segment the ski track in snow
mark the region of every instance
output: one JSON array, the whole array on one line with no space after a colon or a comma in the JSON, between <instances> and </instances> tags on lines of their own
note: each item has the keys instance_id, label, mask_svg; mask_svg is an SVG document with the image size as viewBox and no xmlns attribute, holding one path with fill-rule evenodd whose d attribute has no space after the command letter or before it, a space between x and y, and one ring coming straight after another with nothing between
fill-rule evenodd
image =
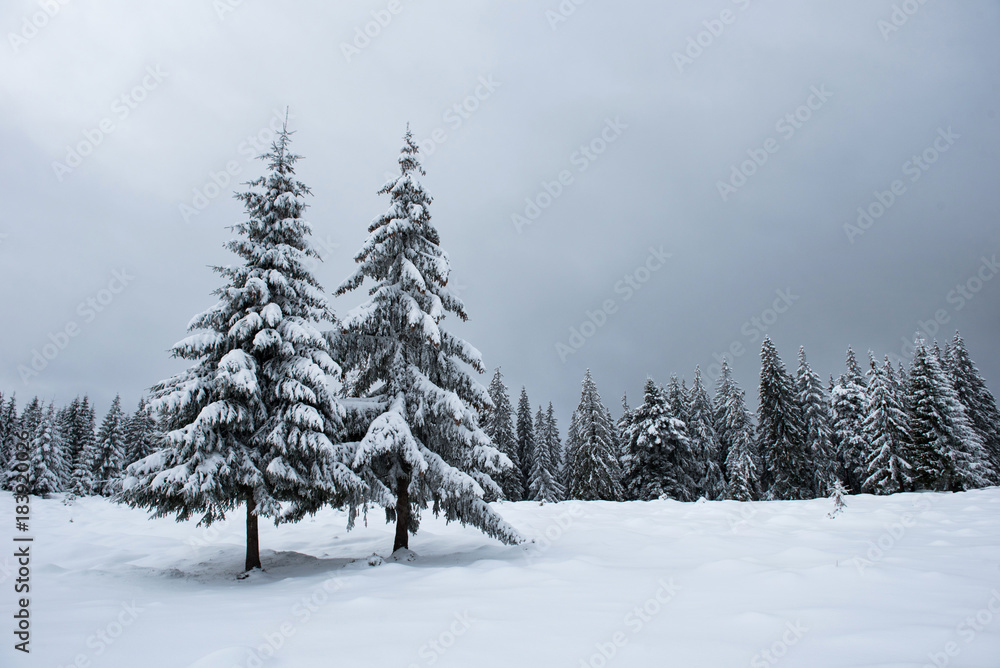
<instances>
[{"instance_id":1,"label":"ski track in snow","mask_svg":"<svg viewBox=\"0 0 1000 668\"><path fill-rule=\"evenodd\" d=\"M953 666L987 668L1000 667L1000 487L964 493L845 497L847 508L831 520L831 499L796 502L585 502L496 504L503 517L536 543L506 547L473 530L424 516L420 532L410 540L414 560L391 560L392 527L383 524L380 512L348 534L343 512L326 510L295 525L260 524L263 571L238 580L244 557L243 516L238 512L208 530L169 519L147 520L147 514L91 497L65 507L60 498L32 500L31 659L12 649L13 559L0 563L5 638L0 665L193 668L355 666L415 667L748 666L856 667ZM1 494L0 508L13 525L14 498Z\"/></svg>"}]
</instances>

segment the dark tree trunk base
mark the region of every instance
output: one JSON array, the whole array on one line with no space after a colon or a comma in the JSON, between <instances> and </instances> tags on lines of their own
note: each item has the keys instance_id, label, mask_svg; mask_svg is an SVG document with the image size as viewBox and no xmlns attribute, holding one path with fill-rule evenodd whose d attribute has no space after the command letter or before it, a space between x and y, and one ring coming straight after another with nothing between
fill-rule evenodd
<instances>
[{"instance_id":1,"label":"dark tree trunk base","mask_svg":"<svg viewBox=\"0 0 1000 668\"><path fill-rule=\"evenodd\" d=\"M246 529L246 535L247 539L245 569L248 572L254 569L262 569L260 558L259 549L258 516L255 513L255 502L251 492L247 496L245 501L247 510Z\"/></svg>"},{"instance_id":2,"label":"dark tree trunk base","mask_svg":"<svg viewBox=\"0 0 1000 668\"><path fill-rule=\"evenodd\" d=\"M408 489L409 477L401 477L397 479L397 494L395 534L393 552L402 549L408 549L408 541L409 533L408 528L410 521L410 505Z\"/></svg>"}]
</instances>

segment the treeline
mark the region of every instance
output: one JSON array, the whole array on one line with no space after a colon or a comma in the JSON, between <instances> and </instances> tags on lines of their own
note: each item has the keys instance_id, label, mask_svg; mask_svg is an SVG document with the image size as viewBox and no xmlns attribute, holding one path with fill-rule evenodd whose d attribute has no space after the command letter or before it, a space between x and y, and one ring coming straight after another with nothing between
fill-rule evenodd
<instances>
[{"instance_id":1,"label":"treeline","mask_svg":"<svg viewBox=\"0 0 1000 668\"><path fill-rule=\"evenodd\" d=\"M755 421L746 407L745 396L725 363L712 399L697 368L691 386L674 376L665 387L647 378L641 404L631 409L623 397L623 416L615 422L587 371L580 402L571 419L565 445L561 444L550 404L547 413L539 408L533 421L526 391L522 388L515 421L499 368L489 388L494 407L483 422L494 443L515 463L515 474L502 478L504 496L511 500L648 500L662 498L691 501L701 498L738 500L811 499L837 492L887 494L904 491L961 491L1000 483L1000 411L958 333L945 349L918 340L909 369L870 357L865 371L848 348L845 373L825 386L800 349L796 374L789 374L769 338L762 344L758 410Z\"/></svg>"},{"instance_id":2,"label":"treeline","mask_svg":"<svg viewBox=\"0 0 1000 668\"><path fill-rule=\"evenodd\" d=\"M51 401L47 406L36 396L18 413L16 395L5 398L0 392L0 461L5 464L0 480L0 487L11 491L18 481L25 486L26 494L42 496L57 492L69 492L79 496L94 495L112 496L120 490L125 466L152 453L156 428L146 400L142 399L134 413L126 414L121 407L120 397L115 398L110 409L97 429L95 412L88 397L76 398L67 406L57 408Z\"/></svg>"}]
</instances>

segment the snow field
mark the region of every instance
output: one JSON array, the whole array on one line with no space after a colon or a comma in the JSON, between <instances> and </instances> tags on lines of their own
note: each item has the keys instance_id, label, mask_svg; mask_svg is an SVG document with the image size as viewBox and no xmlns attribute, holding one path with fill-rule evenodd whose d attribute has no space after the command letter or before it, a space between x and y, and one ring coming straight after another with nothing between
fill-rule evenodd
<instances>
[{"instance_id":1,"label":"snow field","mask_svg":"<svg viewBox=\"0 0 1000 668\"><path fill-rule=\"evenodd\" d=\"M415 554L391 558L392 529L378 512L348 534L344 513L328 509L295 525L261 524L263 571L238 580L244 556L243 519L239 513L208 529L167 519L147 520L147 515L93 496L65 506L60 497L32 502L32 653L29 659L5 642L0 665L200 668L334 666L620 667L635 666L940 667L997 668L1000 658L1000 488L957 493L846 497L845 511L831 520L831 500L760 502L583 502L494 504L506 520L536 542L508 548L474 530L424 516L420 532L410 540ZM15 604L11 557L0 562L4 615L9 626ZM1 495L3 517L13 518L13 496Z\"/></svg>"}]
</instances>

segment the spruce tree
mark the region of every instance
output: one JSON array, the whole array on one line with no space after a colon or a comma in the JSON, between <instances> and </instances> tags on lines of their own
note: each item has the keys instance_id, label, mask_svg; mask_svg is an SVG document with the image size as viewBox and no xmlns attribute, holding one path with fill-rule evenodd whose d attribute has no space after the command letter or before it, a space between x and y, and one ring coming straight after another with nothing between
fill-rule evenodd
<instances>
[{"instance_id":1,"label":"spruce tree","mask_svg":"<svg viewBox=\"0 0 1000 668\"><path fill-rule=\"evenodd\" d=\"M676 465L677 460L691 449L683 421L671 415L670 406L663 389L657 386L651 378L647 378L643 393L643 402L634 409L628 412L629 420L623 434L626 444L628 468L623 471L624 498L631 500L654 500L664 496L681 500L690 500L690 489L696 484L691 478L683 477L687 469Z\"/></svg>"},{"instance_id":2,"label":"spruce tree","mask_svg":"<svg viewBox=\"0 0 1000 668\"><path fill-rule=\"evenodd\" d=\"M551 402L547 412L543 412L540 405L534 422L535 450L534 467L532 471L529 487L531 494L530 498L535 501L545 501L552 502L561 500L563 492L562 488L558 481L558 466L560 443L553 410Z\"/></svg>"},{"instance_id":3,"label":"spruce tree","mask_svg":"<svg viewBox=\"0 0 1000 668\"><path fill-rule=\"evenodd\" d=\"M582 383L581 399L571 421L567 439L567 499L617 501L622 499L621 477L616 450L616 442L614 425L606 408L603 403L588 368Z\"/></svg>"},{"instance_id":4,"label":"spruce tree","mask_svg":"<svg viewBox=\"0 0 1000 668\"><path fill-rule=\"evenodd\" d=\"M30 435L34 434L44 415L44 408L39 397L35 396L25 407L22 412L18 421L20 429Z\"/></svg>"},{"instance_id":5,"label":"spruce tree","mask_svg":"<svg viewBox=\"0 0 1000 668\"><path fill-rule=\"evenodd\" d=\"M629 496L625 491L625 480L626 472L630 470L629 440L627 435L627 431L631 421L632 409L628 406L627 393L622 396L622 415L615 423L618 440L620 446L618 454L619 468L622 472L623 478L623 488L624 498L628 500Z\"/></svg>"},{"instance_id":6,"label":"spruce tree","mask_svg":"<svg viewBox=\"0 0 1000 668\"><path fill-rule=\"evenodd\" d=\"M199 513L201 524L211 524L242 503L246 511L246 571L260 567L258 517L290 522L327 504L338 505L359 501L365 486L349 468L350 448L341 441L343 409L329 390L327 377L337 378L341 369L332 359L330 344L318 327L335 321L320 285L307 268L319 256L310 243L311 226L303 217L309 188L295 178L296 155L290 151L291 134L284 125L264 159L268 174L248 183L248 189L235 196L244 204L246 219L232 228L237 236L226 245L243 262L214 269L226 282L217 292L219 303L191 320L189 337L174 346L173 356L196 361L190 369L154 387L151 406L163 418L163 448L128 467L123 498L129 505L147 508L157 517L173 513L179 522Z\"/></svg>"},{"instance_id":7,"label":"spruce tree","mask_svg":"<svg viewBox=\"0 0 1000 668\"><path fill-rule=\"evenodd\" d=\"M6 409L3 392L0 390L0 466L5 467L0 470L0 485L2 485L6 472L6 467L11 453L9 443L11 430L13 425L7 418Z\"/></svg>"},{"instance_id":8,"label":"spruce tree","mask_svg":"<svg viewBox=\"0 0 1000 668\"><path fill-rule=\"evenodd\" d=\"M865 387L866 385L865 374L860 367L853 349L849 346L847 350L846 357L847 378L854 382L860 386Z\"/></svg>"},{"instance_id":9,"label":"spruce tree","mask_svg":"<svg viewBox=\"0 0 1000 668\"><path fill-rule=\"evenodd\" d=\"M393 551L408 547L409 534L417 531L421 511L430 506L434 514L472 526L510 545L521 541L520 536L482 498L499 498L503 492L491 476L501 476L513 463L497 450L479 424L479 412L491 405L487 391L468 373L467 366L480 373L484 370L479 351L443 329L442 322L448 312L467 321L464 305L447 287L451 267L430 214L431 199L417 179L424 174L419 162L419 150L408 127L399 159L400 174L378 192L390 198L389 210L370 224L368 238L355 258L360 267L338 288L338 295L354 290L370 279L369 300L343 320L343 344L348 368L360 370L355 388L363 396L381 398L386 410L373 421L357 450L353 464L372 489L374 502L386 508L387 519L396 523Z\"/></svg>"},{"instance_id":10,"label":"spruce tree","mask_svg":"<svg viewBox=\"0 0 1000 668\"><path fill-rule=\"evenodd\" d=\"M911 365L907 393L908 422L912 444L911 462L915 488L940 491L962 491L988 485L990 473L986 451L955 391L951 378L942 367L938 354L921 340L917 340Z\"/></svg>"},{"instance_id":11,"label":"spruce tree","mask_svg":"<svg viewBox=\"0 0 1000 668\"><path fill-rule=\"evenodd\" d=\"M548 451L549 469L552 480L552 492L554 501L559 501L565 499L565 489L561 482L561 472L563 468L563 444L560 433L552 402L549 402L546 412L546 446Z\"/></svg>"},{"instance_id":12,"label":"spruce tree","mask_svg":"<svg viewBox=\"0 0 1000 668\"><path fill-rule=\"evenodd\" d=\"M712 403L703 384L700 367L696 367L693 384L688 393L689 419L687 426L687 432L691 441L691 450L696 458L701 463L700 470L702 477L696 481L697 496L702 496L711 500L725 498L725 482L722 471L721 448L714 426Z\"/></svg>"},{"instance_id":13,"label":"spruce tree","mask_svg":"<svg viewBox=\"0 0 1000 668\"><path fill-rule=\"evenodd\" d=\"M94 410L89 401L89 397L84 396L83 400L76 403L75 407L71 405L72 416L71 441L67 448L68 453L72 456L72 467L70 488L73 493L84 496L94 493L94 461L97 456L96 429L96 418Z\"/></svg>"},{"instance_id":14,"label":"spruce tree","mask_svg":"<svg viewBox=\"0 0 1000 668\"><path fill-rule=\"evenodd\" d=\"M732 434L729 430L729 421L728 417L729 409L739 391L738 385L733 377L728 362L724 359L721 364L720 373L712 403L713 417L713 423L720 449L719 455L724 478L728 483L729 475L727 467L728 453L732 444Z\"/></svg>"},{"instance_id":15,"label":"spruce tree","mask_svg":"<svg viewBox=\"0 0 1000 668\"><path fill-rule=\"evenodd\" d=\"M797 371L795 388L798 402L802 409L803 424L805 432L805 444L813 470L812 494L816 498L827 496L832 492L838 479L838 468L832 438L830 403L819 376L810 367L807 361L804 347L799 348L799 365Z\"/></svg>"},{"instance_id":16,"label":"spruce tree","mask_svg":"<svg viewBox=\"0 0 1000 668\"><path fill-rule=\"evenodd\" d=\"M815 475L807 447L801 409L794 392L793 382L768 336L764 338L761 352L760 399L758 410L757 441L763 464L764 491L767 497L773 499L812 499Z\"/></svg>"},{"instance_id":17,"label":"spruce tree","mask_svg":"<svg viewBox=\"0 0 1000 668\"><path fill-rule=\"evenodd\" d=\"M12 467L15 456L15 443L19 440L20 428L19 416L17 412L15 395L10 395L5 406L0 400L0 428L2 432L0 436L0 472L0 489L11 490L11 475L13 471Z\"/></svg>"},{"instance_id":18,"label":"spruce tree","mask_svg":"<svg viewBox=\"0 0 1000 668\"><path fill-rule=\"evenodd\" d=\"M40 418L34 431L29 451L28 470L26 474L28 493L43 497L61 490L61 480L64 474L65 463L63 459L62 444L57 430L55 410L51 405Z\"/></svg>"},{"instance_id":19,"label":"spruce tree","mask_svg":"<svg viewBox=\"0 0 1000 668\"><path fill-rule=\"evenodd\" d=\"M862 427L865 416L866 383L858 370L858 365L853 350L849 347L847 351L847 373L841 375L831 391L831 411L834 449L844 480L844 485L850 494L862 493L862 483L867 477L867 459L869 452L869 446L865 440Z\"/></svg>"},{"instance_id":20,"label":"spruce tree","mask_svg":"<svg viewBox=\"0 0 1000 668\"><path fill-rule=\"evenodd\" d=\"M686 388L686 381L680 380L674 373L664 392L667 400L669 414L680 421L685 438L684 444L674 453L669 494L672 498L685 501L694 501L700 496L699 482L705 479L707 475L706 461L694 451L690 437L689 425L692 414L689 393Z\"/></svg>"},{"instance_id":21,"label":"spruce tree","mask_svg":"<svg viewBox=\"0 0 1000 668\"><path fill-rule=\"evenodd\" d=\"M887 357L880 369L872 356L870 360L862 430L865 441L869 446L866 469L867 476L862 484L862 492L881 495L907 491L911 488L911 465L908 460L910 447L905 407L895 381L892 366Z\"/></svg>"},{"instance_id":22,"label":"spruce tree","mask_svg":"<svg viewBox=\"0 0 1000 668\"><path fill-rule=\"evenodd\" d=\"M672 415L687 425L690 419L690 401L685 382L679 380L676 374L673 374L666 388L666 397L671 407Z\"/></svg>"},{"instance_id":23,"label":"spruce tree","mask_svg":"<svg viewBox=\"0 0 1000 668\"><path fill-rule=\"evenodd\" d=\"M520 466L520 477L522 485L522 498L531 498L529 487L530 483L531 473L534 467L535 447L535 436L530 404L525 387L522 387L518 403L516 422L517 453Z\"/></svg>"},{"instance_id":24,"label":"spruce tree","mask_svg":"<svg viewBox=\"0 0 1000 668\"><path fill-rule=\"evenodd\" d=\"M758 500L762 496L760 479L762 468L751 416L745 405L745 395L732 380L727 389L721 391L716 397L720 411L717 416L728 443L726 466L727 478L727 498L740 501Z\"/></svg>"},{"instance_id":25,"label":"spruce tree","mask_svg":"<svg viewBox=\"0 0 1000 668\"><path fill-rule=\"evenodd\" d=\"M1000 482L1000 413L995 399L970 356L961 335L956 331L953 339L946 349L946 369L952 380L958 399L965 408L967 416L985 447L992 471L991 480L994 484Z\"/></svg>"},{"instance_id":26,"label":"spruce tree","mask_svg":"<svg viewBox=\"0 0 1000 668\"><path fill-rule=\"evenodd\" d=\"M126 443L125 464L127 465L143 459L154 451L154 441L156 425L147 401L145 397L140 400L135 412L126 418L125 427L125 439Z\"/></svg>"},{"instance_id":27,"label":"spruce tree","mask_svg":"<svg viewBox=\"0 0 1000 668\"><path fill-rule=\"evenodd\" d=\"M500 368L498 367L488 388L492 408L485 411L484 430L496 448L510 459L512 467L499 474L496 481L500 486L505 498L512 501L520 501L523 497L523 486L521 478L521 468L517 441L514 435L513 427L512 408L507 388L504 383Z\"/></svg>"},{"instance_id":28,"label":"spruce tree","mask_svg":"<svg viewBox=\"0 0 1000 668\"><path fill-rule=\"evenodd\" d=\"M120 491L121 483L125 461L125 416L121 408L120 396L116 396L108 413L104 419L97 435L97 446L92 468L94 475L94 482L93 491L105 496L111 496Z\"/></svg>"}]
</instances>

